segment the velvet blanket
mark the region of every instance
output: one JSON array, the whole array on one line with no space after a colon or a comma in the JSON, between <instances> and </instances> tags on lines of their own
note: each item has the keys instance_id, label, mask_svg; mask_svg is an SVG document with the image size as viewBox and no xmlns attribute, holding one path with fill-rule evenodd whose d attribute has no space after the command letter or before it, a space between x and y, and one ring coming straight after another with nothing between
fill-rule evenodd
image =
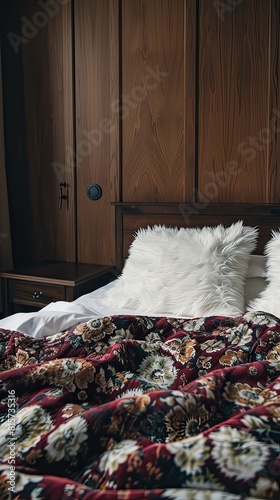
<instances>
[{"instance_id":1,"label":"velvet blanket","mask_svg":"<svg viewBox=\"0 0 280 500\"><path fill-rule=\"evenodd\" d=\"M115 316L95 319L64 332L38 340L19 332L0 330L0 498L37 499L157 499L232 500L249 498L280 499L280 321L277 317L260 312L245 314L236 318L214 317L191 319Z\"/></svg>"}]
</instances>

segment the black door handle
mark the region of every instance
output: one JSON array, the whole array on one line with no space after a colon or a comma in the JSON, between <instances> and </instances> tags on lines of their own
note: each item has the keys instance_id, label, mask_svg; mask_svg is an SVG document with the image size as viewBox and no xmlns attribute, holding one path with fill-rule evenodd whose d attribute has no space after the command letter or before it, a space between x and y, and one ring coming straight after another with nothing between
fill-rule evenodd
<instances>
[{"instance_id":1,"label":"black door handle","mask_svg":"<svg viewBox=\"0 0 280 500\"><path fill-rule=\"evenodd\" d=\"M63 200L67 200L68 198L67 194L63 194L63 188L66 188L67 186L66 182L61 182L59 185L59 194L58 207L60 211L62 208L62 202Z\"/></svg>"}]
</instances>

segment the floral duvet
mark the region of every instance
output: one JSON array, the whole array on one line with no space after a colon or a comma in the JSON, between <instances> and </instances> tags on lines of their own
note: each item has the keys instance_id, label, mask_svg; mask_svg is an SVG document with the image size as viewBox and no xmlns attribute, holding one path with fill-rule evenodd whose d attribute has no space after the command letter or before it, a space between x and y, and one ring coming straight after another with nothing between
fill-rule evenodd
<instances>
[{"instance_id":1,"label":"floral duvet","mask_svg":"<svg viewBox=\"0 0 280 500\"><path fill-rule=\"evenodd\" d=\"M245 314L236 318L216 317L190 319L115 316L96 319L52 336L38 340L19 332L0 330L0 498L37 499L162 499L227 500L256 498L280 499L280 319L262 312Z\"/></svg>"}]
</instances>

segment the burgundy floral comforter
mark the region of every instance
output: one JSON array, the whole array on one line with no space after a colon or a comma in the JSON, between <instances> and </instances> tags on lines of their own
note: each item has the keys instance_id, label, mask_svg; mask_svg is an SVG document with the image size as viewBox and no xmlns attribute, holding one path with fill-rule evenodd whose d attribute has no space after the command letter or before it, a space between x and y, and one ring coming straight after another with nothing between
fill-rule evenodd
<instances>
[{"instance_id":1,"label":"burgundy floral comforter","mask_svg":"<svg viewBox=\"0 0 280 500\"><path fill-rule=\"evenodd\" d=\"M0 330L0 498L37 499L124 499L229 500L253 498L280 499L280 320L272 315L261 313L248 313L236 318L214 317L188 320L164 318L118 316L95 319L64 332L39 340L17 332Z\"/></svg>"}]
</instances>

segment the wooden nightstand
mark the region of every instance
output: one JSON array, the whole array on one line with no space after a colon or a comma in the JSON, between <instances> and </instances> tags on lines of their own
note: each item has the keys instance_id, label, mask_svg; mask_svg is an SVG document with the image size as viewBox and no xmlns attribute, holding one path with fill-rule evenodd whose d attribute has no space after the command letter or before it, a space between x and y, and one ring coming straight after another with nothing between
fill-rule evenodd
<instances>
[{"instance_id":1,"label":"wooden nightstand","mask_svg":"<svg viewBox=\"0 0 280 500\"><path fill-rule=\"evenodd\" d=\"M14 313L29 310L37 310L54 301L71 301L104 285L115 279L116 275L114 267L102 265L57 262L44 262L28 266L24 268L15 269L8 272L1 272L0 274L2 289L2 312L5 317Z\"/></svg>"}]
</instances>

